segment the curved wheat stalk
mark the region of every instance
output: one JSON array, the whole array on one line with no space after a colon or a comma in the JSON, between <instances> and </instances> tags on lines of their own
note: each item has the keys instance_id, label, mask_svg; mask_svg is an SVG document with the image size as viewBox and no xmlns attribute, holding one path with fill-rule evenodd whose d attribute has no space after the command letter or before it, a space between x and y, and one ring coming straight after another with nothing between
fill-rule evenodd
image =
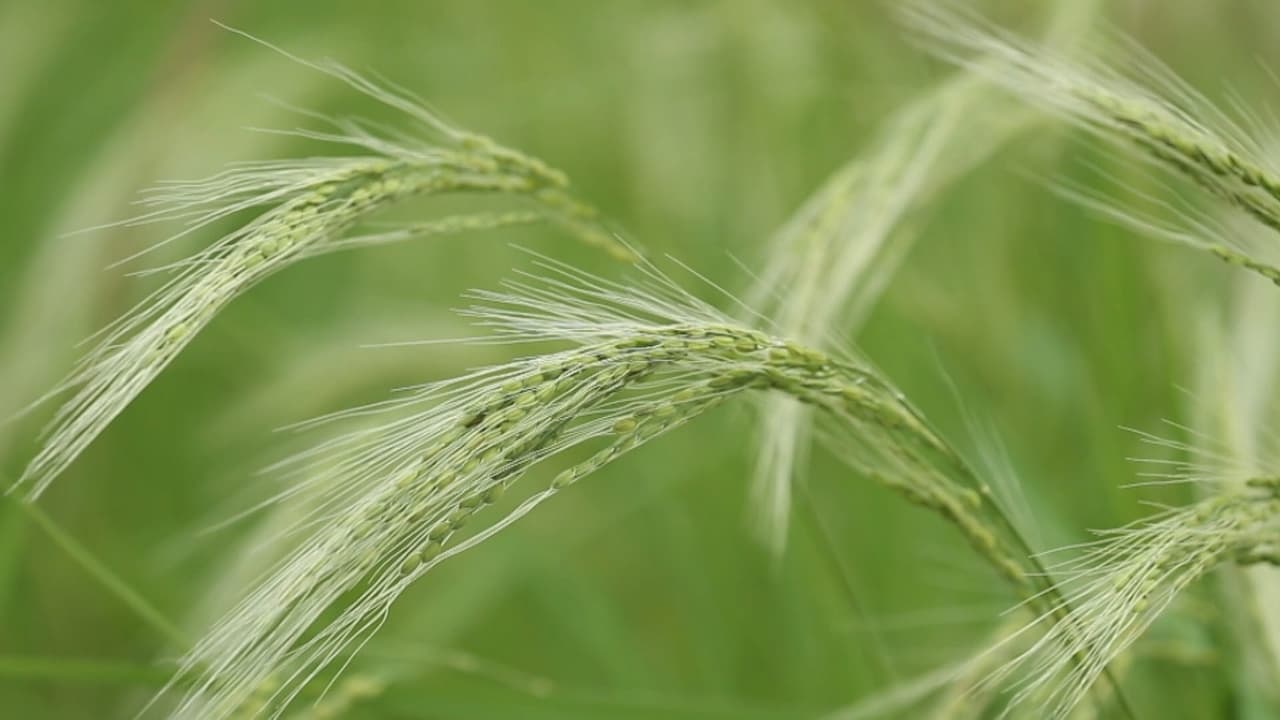
<instances>
[{"instance_id":1,"label":"curved wheat stalk","mask_svg":"<svg viewBox=\"0 0 1280 720\"><path fill-rule=\"evenodd\" d=\"M189 258L146 273L165 271L173 275L162 287L94 337L95 344L66 379L39 402L70 391L72 397L58 409L44 443L15 486L29 486L31 497L38 496L192 340L230 302L269 276L300 261L329 252L438 234L490 229L545 219L561 224L589 244L605 249L621 259L635 259L632 251L601 226L594 210L571 196L565 175L535 158L503 146L486 137L451 127L403 90L381 86L338 65L306 63L415 121L418 137L386 130L360 119L311 116L331 129L288 133L358 151L363 155L240 164L203 180L165 184L144 197L145 213L121 225L168 221L182 222L184 229L164 243L243 213L257 211L258 216ZM359 231L359 224L378 211L411 197L472 193L523 200L530 210L479 212L381 231Z\"/></svg>"}]
</instances>

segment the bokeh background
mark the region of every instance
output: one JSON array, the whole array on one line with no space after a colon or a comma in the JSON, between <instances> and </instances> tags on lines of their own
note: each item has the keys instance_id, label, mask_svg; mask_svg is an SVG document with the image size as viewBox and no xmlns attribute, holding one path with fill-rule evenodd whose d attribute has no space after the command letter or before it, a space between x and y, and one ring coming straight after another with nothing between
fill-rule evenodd
<instances>
[{"instance_id":1,"label":"bokeh background","mask_svg":"<svg viewBox=\"0 0 1280 720\"><path fill-rule=\"evenodd\" d=\"M865 148L884 119L953 71L915 46L885 3L846 1L276 1L4 0L0 8L0 414L9 415L53 386L76 358L75 343L138 301L154 283L105 266L163 238L172 226L66 233L131 216L138 191L161 180L209 175L229 161L306 156L315 146L247 128L294 128L300 118L263 96L327 113L383 113L346 87L209 22L212 17L298 53L379 72L421 94L450 119L552 162L633 241L686 263L730 290L748 287L770 235L828 174ZM814 718L973 652L1012 600L945 524L815 454L785 555L777 561L750 539L746 505L754 442L748 408L726 408L625 458L461 559L444 564L405 596L352 672L394 669L395 681L352 718ZM966 410L1000 437L1046 546L1065 544L1149 512L1142 501L1185 502L1187 489L1122 489L1136 474L1130 458L1154 452L1123 426L1177 434L1161 421L1183 419L1197 367L1196 329L1240 278L1205 255L1135 237L1045 190L1045 182L1115 172L1136 191L1152 187L1135 167L1052 123L1020 135L945 193L920 220L924 232L855 341L958 445L967 445ZM462 336L469 330L451 312L467 289L492 287L531 261L519 245L616 277L613 265L548 227L431 240L324 257L287 270L231 305L42 499L40 508L100 562L190 635L198 635L251 579L259 519L205 531L276 487L258 469L318 439L274 429L328 411L383 399L392 388L453 375L515 352L490 346L360 347L371 343ZM183 649L154 630L8 497L0 506L0 718L132 718ZM1236 95L1260 111L1278 89L1267 68L1280 68L1280 8L1267 0L1185 2L1101 1L1088 33L1119 27L1215 99ZM1152 652L1133 669L1130 692L1149 717L1243 717L1232 663L1199 623L1168 623L1167 652ZM13 479L34 450L50 406L0 428L0 472ZM984 2L983 11L1029 35L1043 28L1049 3ZM181 241L172 253L188 252L215 237L209 232ZM1209 595L1192 613L1215 611Z\"/></svg>"}]
</instances>

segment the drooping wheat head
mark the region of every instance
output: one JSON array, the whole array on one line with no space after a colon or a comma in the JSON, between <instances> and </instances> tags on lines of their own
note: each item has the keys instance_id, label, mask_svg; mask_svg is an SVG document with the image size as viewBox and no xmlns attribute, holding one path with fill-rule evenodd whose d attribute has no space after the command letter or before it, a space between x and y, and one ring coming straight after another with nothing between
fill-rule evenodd
<instances>
[{"instance_id":1,"label":"drooping wheat head","mask_svg":"<svg viewBox=\"0 0 1280 720\"><path fill-rule=\"evenodd\" d=\"M73 395L57 411L42 447L19 480L35 496L42 492L192 340L230 302L272 274L307 258L334 251L437 234L489 229L546 219L561 224L582 240L625 260L634 260L634 251L613 237L594 210L571 195L566 175L537 159L501 145L486 137L451 127L403 90L379 85L336 64L307 64L381 103L402 112L415 123L419 137L387 130L358 119L313 117L331 129L288 133L367 153L363 155L239 164L204 180L164 184L143 199L147 211L122 225L167 221L181 223L183 229L165 243L246 212L259 212L255 218L187 259L148 271L172 274L163 286L93 338L95 344L69 376L41 401L69 392ZM530 209L478 212L384 230L360 232L359 224L380 210L411 197L455 194L500 196L524 202Z\"/></svg>"},{"instance_id":2,"label":"drooping wheat head","mask_svg":"<svg viewBox=\"0 0 1280 720\"><path fill-rule=\"evenodd\" d=\"M505 291L476 293L483 304L467 312L504 342L553 341L575 345L567 350L531 356L416 389L408 398L357 413L395 411L403 417L329 442L291 462L313 480L295 490L320 493L316 512L296 528L308 538L193 651L184 665L196 688L179 704L178 716L210 719L239 706L267 682L272 689L266 705L277 713L323 667L359 646L382 622L399 593L439 563L487 539L552 496L646 442L747 391L774 391L811 406L842 430L846 449L865 475L949 519L992 565L1018 584L1026 581L1024 569L987 517L979 493L960 486L948 468L958 458L882 377L854 359L832 356L734 322L651 270L643 289L611 283L544 260L545 280L511 282ZM483 512L538 462L596 438L608 438L603 447L564 470L502 518L485 518Z\"/></svg>"}]
</instances>

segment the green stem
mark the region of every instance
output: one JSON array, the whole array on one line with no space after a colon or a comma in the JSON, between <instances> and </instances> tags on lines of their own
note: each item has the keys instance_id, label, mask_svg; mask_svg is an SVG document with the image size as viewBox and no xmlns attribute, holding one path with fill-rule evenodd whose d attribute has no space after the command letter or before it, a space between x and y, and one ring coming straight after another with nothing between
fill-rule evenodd
<instances>
[{"instance_id":1,"label":"green stem","mask_svg":"<svg viewBox=\"0 0 1280 720\"><path fill-rule=\"evenodd\" d=\"M58 546L78 565L104 588L118 599L148 625L176 647L184 650L190 647L190 641L182 631L161 612L77 541L39 507L29 502L13 501Z\"/></svg>"},{"instance_id":2,"label":"green stem","mask_svg":"<svg viewBox=\"0 0 1280 720\"><path fill-rule=\"evenodd\" d=\"M163 686L172 673L161 668L137 665L106 660L89 660L78 658L33 657L0 655L0 677L8 679L31 680L74 680L88 683Z\"/></svg>"}]
</instances>

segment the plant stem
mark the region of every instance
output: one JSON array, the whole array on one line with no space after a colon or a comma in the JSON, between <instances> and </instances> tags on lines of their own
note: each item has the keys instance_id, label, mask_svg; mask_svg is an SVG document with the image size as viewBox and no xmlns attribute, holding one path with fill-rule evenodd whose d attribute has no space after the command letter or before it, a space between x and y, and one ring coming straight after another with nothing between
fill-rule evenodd
<instances>
[{"instance_id":1,"label":"plant stem","mask_svg":"<svg viewBox=\"0 0 1280 720\"><path fill-rule=\"evenodd\" d=\"M176 647L184 650L190 647L190 641L182 631L160 611L102 562L35 504L27 502L13 501L58 546L78 565L104 588L118 599L148 625Z\"/></svg>"},{"instance_id":2,"label":"plant stem","mask_svg":"<svg viewBox=\"0 0 1280 720\"><path fill-rule=\"evenodd\" d=\"M140 684L160 687L168 680L170 673L162 668L105 660L93 660L78 658L41 657L0 655L0 677L8 679L33 680L74 680L90 683L113 684Z\"/></svg>"}]
</instances>

